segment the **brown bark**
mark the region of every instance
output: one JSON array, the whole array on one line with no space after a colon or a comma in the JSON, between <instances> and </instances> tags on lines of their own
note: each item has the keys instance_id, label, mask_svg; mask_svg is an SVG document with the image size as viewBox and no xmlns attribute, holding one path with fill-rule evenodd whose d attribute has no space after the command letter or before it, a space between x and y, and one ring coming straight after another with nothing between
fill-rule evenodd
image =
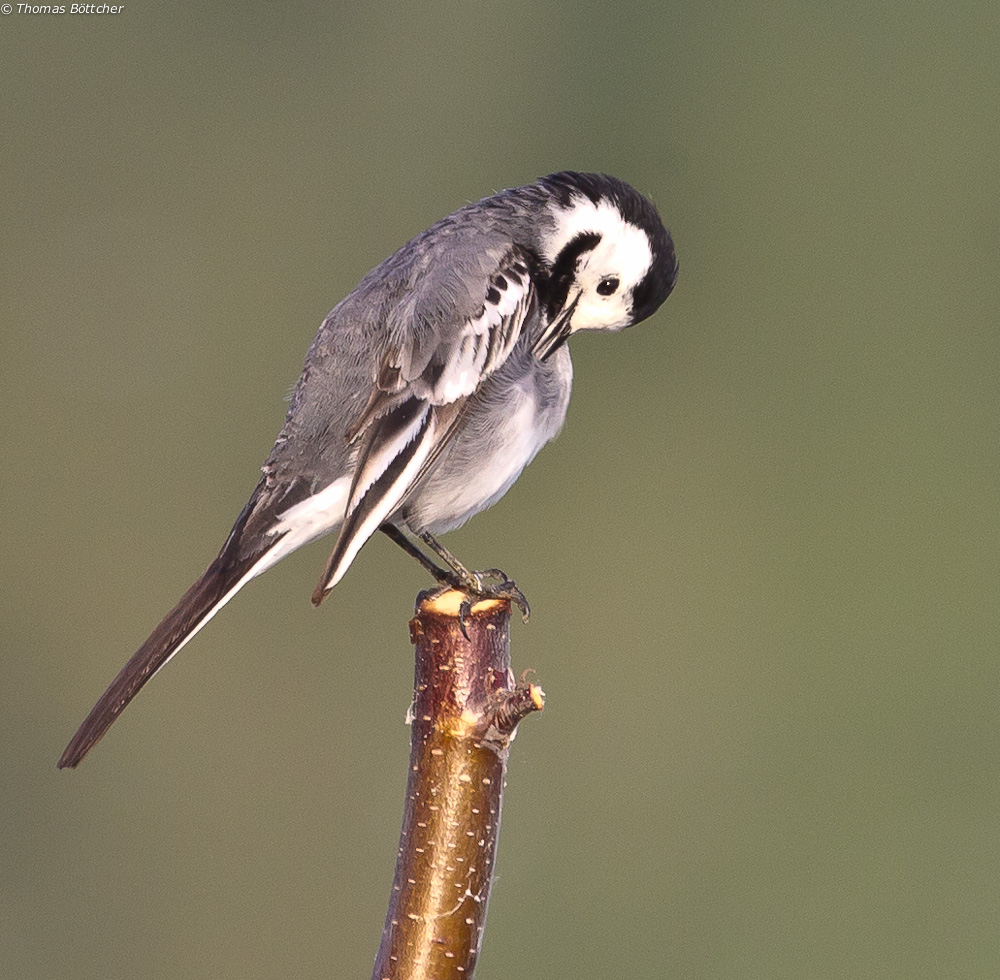
<instances>
[{"instance_id":1,"label":"brown bark","mask_svg":"<svg viewBox=\"0 0 1000 980\"><path fill-rule=\"evenodd\" d=\"M409 629L416 648L415 693L412 709L411 755L398 857L390 902L372 980L468 980L472 977L483 934L496 853L508 751L518 722L527 714L543 707L544 693L535 685L515 685L509 658L509 601L488 599L473 606L462 631L458 616L463 593L452 591L434 599L422 596Z\"/></svg>"}]
</instances>

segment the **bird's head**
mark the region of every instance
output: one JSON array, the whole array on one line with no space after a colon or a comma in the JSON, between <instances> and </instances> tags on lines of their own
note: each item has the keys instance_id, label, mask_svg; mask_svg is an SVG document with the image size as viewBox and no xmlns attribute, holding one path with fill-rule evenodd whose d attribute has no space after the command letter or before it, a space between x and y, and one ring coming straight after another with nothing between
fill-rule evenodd
<instances>
[{"instance_id":1,"label":"bird's head","mask_svg":"<svg viewBox=\"0 0 1000 980\"><path fill-rule=\"evenodd\" d=\"M678 269L673 243L653 203L623 181L606 175L562 172L544 178L539 182L550 197L551 229L544 234L541 243L542 258L548 270L549 290L547 300L550 320L564 319L566 335L583 330L620 330L642 321L656 311L673 289Z\"/></svg>"}]
</instances>

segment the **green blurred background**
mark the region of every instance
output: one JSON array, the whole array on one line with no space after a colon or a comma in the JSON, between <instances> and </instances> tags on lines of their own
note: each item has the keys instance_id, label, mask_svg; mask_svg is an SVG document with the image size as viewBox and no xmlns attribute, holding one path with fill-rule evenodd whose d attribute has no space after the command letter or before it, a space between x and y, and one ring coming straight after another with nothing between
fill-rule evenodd
<instances>
[{"instance_id":1,"label":"green blurred background","mask_svg":"<svg viewBox=\"0 0 1000 980\"><path fill-rule=\"evenodd\" d=\"M994 3L625 3L129 3L119 16L6 16L0 19L0 125L2 132L3 657L0 661L0 975L14 979L368 977L388 899L404 788L412 662L406 623L424 575L386 540L373 540L319 613L307 602L330 543L305 549L244 591L142 695L78 772L56 772L58 754L105 684L221 545L276 434L307 346L325 312L389 251L462 203L560 168L605 170L627 178L657 200L677 242L682 274L675 294L652 321L621 336L575 340L576 389L567 427L500 505L446 540L470 565L502 564L532 599L533 623L513 628L515 666L534 667L551 700L545 714L526 721L514 753L490 920L479 978L994 978L1000 975L1000 728L998 721L998 341L1000 8Z\"/></svg>"}]
</instances>

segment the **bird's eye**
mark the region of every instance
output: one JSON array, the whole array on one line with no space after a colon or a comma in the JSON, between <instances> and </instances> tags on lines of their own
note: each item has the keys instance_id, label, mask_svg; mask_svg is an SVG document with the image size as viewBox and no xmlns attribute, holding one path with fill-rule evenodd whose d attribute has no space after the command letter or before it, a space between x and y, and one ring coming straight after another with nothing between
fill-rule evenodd
<instances>
[{"instance_id":1,"label":"bird's eye","mask_svg":"<svg viewBox=\"0 0 1000 980\"><path fill-rule=\"evenodd\" d=\"M605 296L609 296L615 293L619 287L620 283L618 277L606 277L600 281L596 288L598 294Z\"/></svg>"}]
</instances>

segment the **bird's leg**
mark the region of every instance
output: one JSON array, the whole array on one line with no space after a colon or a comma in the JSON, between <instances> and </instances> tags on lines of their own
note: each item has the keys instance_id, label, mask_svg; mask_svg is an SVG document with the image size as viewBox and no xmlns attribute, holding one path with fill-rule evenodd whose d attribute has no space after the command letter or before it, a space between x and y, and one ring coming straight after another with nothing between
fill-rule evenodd
<instances>
[{"instance_id":1,"label":"bird's leg","mask_svg":"<svg viewBox=\"0 0 1000 980\"><path fill-rule=\"evenodd\" d=\"M523 621L527 622L530 616L530 607L524 594L517 586L502 570L493 568L477 572L470 571L443 545L429 532L422 531L417 534L445 563L453 569L463 591L468 594L460 608L460 623L464 632L465 619L471 610L472 600L468 597L502 599L515 603L521 611ZM483 582L484 577L499 579L498 585L487 585Z\"/></svg>"},{"instance_id":2,"label":"bird's leg","mask_svg":"<svg viewBox=\"0 0 1000 980\"><path fill-rule=\"evenodd\" d=\"M469 591L477 593L481 593L484 587L482 579L483 573L473 572L467 569L456 557L429 532L419 532L419 537L453 570L461 585Z\"/></svg>"},{"instance_id":3,"label":"bird's leg","mask_svg":"<svg viewBox=\"0 0 1000 980\"><path fill-rule=\"evenodd\" d=\"M441 568L430 559L393 524L386 523L380 526L381 531L418 562L441 584L442 590L454 588L467 594L460 607L459 619L461 628L465 634L465 621L471 610L473 599L503 599L515 603L521 611L524 623L529 620L530 608L522 591L499 569L493 568L478 572L470 571L444 546L427 531L417 533L420 539L440 557L449 569ZM499 580L496 585L486 585L483 578L493 578Z\"/></svg>"},{"instance_id":4,"label":"bird's leg","mask_svg":"<svg viewBox=\"0 0 1000 980\"><path fill-rule=\"evenodd\" d=\"M380 526L381 531L424 567L438 582L447 587L461 586L454 573L441 568L432 561L403 534L395 525L386 523Z\"/></svg>"},{"instance_id":5,"label":"bird's leg","mask_svg":"<svg viewBox=\"0 0 1000 980\"><path fill-rule=\"evenodd\" d=\"M514 583L506 581L505 573L495 568L481 573L471 572L428 533L421 534L421 538L450 566L451 570L440 568L418 548L394 525L387 523L380 526L380 530L418 562L441 584L441 588L432 594L439 594L452 588L467 593L459 608L459 625L467 640L466 621L473 605L470 595L476 597L507 598L518 603L526 622L529 611L523 595ZM498 587L486 587L482 580L485 575L503 580Z\"/></svg>"}]
</instances>

